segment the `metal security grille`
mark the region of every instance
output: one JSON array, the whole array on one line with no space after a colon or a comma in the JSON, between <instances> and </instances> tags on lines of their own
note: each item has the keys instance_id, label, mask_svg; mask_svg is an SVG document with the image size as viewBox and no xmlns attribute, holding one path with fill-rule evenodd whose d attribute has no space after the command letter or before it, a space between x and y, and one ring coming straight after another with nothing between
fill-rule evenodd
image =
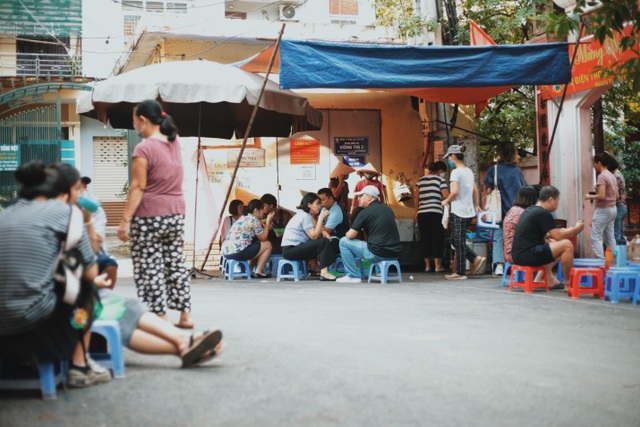
<instances>
[{"instance_id":1,"label":"metal security grille","mask_svg":"<svg viewBox=\"0 0 640 427\"><path fill-rule=\"evenodd\" d=\"M63 145L73 145L72 141L63 141L57 138L56 110L55 106L45 106L16 114L0 121L0 151L4 153L14 153L15 157L11 158L6 154L0 159L4 159L0 164L0 206L5 206L9 204L15 199L19 186L14 177L14 172L17 165L29 162L33 160L40 160L46 165L61 161L61 154Z\"/></svg>"},{"instance_id":2,"label":"metal security grille","mask_svg":"<svg viewBox=\"0 0 640 427\"><path fill-rule=\"evenodd\" d=\"M129 179L128 172L128 142L126 137L94 137L94 147L92 187L94 196L98 198L101 202L122 201L124 200L121 195Z\"/></svg>"}]
</instances>

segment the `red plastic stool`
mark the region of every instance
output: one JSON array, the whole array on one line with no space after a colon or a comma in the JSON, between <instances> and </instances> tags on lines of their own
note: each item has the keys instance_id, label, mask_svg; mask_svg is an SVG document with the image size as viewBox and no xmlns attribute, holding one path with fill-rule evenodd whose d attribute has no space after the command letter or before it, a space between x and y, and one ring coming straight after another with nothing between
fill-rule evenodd
<instances>
[{"instance_id":1,"label":"red plastic stool","mask_svg":"<svg viewBox=\"0 0 640 427\"><path fill-rule=\"evenodd\" d=\"M575 267L570 270L568 292L568 296L572 298L578 298L582 294L591 294L596 297L600 298L604 298L604 290L603 269L600 267L591 268L583 267ZM584 277L591 277L591 287L585 287L581 286L581 279Z\"/></svg>"},{"instance_id":2,"label":"red plastic stool","mask_svg":"<svg viewBox=\"0 0 640 427\"><path fill-rule=\"evenodd\" d=\"M519 287L523 289L525 293L533 293L534 288L542 288L549 292L548 279L546 272L545 266L520 266L514 264L511 269L511 279L509 285L509 292L515 287ZM544 282L540 283L534 283L534 273L539 271L544 272ZM522 272L524 276L524 282L518 281L518 276L517 272Z\"/></svg>"}]
</instances>

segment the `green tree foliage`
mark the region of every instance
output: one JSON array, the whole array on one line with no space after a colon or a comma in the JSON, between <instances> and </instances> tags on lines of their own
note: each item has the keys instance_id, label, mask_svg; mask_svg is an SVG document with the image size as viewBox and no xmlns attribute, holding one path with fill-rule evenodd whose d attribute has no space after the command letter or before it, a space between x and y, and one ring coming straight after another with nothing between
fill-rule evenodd
<instances>
[{"instance_id":1,"label":"green tree foliage","mask_svg":"<svg viewBox=\"0 0 640 427\"><path fill-rule=\"evenodd\" d=\"M415 3L414 0L375 0L374 4L376 11L376 24L379 25L392 27L396 29L399 38L404 42L408 38L421 36L426 31L432 31L437 27L437 23L432 21L427 21L426 17L421 16L416 12L414 7Z\"/></svg>"}]
</instances>

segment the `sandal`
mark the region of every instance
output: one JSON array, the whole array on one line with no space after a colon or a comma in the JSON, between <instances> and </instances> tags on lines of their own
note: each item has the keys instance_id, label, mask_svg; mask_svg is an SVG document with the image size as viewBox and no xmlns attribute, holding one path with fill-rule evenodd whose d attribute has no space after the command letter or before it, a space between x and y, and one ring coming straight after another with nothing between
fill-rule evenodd
<instances>
[{"instance_id":1,"label":"sandal","mask_svg":"<svg viewBox=\"0 0 640 427\"><path fill-rule=\"evenodd\" d=\"M222 331L215 329L217 330L203 331L202 336L198 338L194 338L194 334L191 334L189 340L189 346L186 350L182 352L180 356L182 360L182 368L186 368L194 366L197 364L202 363L201 360L210 350L215 348L220 342L222 338Z\"/></svg>"},{"instance_id":2,"label":"sandal","mask_svg":"<svg viewBox=\"0 0 640 427\"><path fill-rule=\"evenodd\" d=\"M225 348L223 344L221 342L216 350L215 346L213 349L212 349L208 351L199 359L191 366L198 366L208 362L222 354Z\"/></svg>"},{"instance_id":3,"label":"sandal","mask_svg":"<svg viewBox=\"0 0 640 427\"><path fill-rule=\"evenodd\" d=\"M177 322L179 323L175 323L174 325L176 328L185 329L194 329L195 325L195 323L185 323Z\"/></svg>"}]
</instances>

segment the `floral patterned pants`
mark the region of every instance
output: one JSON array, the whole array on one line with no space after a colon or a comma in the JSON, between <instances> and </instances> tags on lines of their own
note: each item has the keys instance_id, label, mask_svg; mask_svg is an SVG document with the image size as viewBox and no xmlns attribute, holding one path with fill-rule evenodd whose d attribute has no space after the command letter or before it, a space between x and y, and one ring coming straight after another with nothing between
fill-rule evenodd
<instances>
[{"instance_id":1,"label":"floral patterned pants","mask_svg":"<svg viewBox=\"0 0 640 427\"><path fill-rule=\"evenodd\" d=\"M190 282L189 273L185 268L183 254L184 232L184 215L172 215L153 217L133 217L130 230L131 242L131 252L134 270L134 279L139 299L147 304L150 311L158 315L164 315L167 308L180 311L190 312L191 308Z\"/></svg>"}]
</instances>

